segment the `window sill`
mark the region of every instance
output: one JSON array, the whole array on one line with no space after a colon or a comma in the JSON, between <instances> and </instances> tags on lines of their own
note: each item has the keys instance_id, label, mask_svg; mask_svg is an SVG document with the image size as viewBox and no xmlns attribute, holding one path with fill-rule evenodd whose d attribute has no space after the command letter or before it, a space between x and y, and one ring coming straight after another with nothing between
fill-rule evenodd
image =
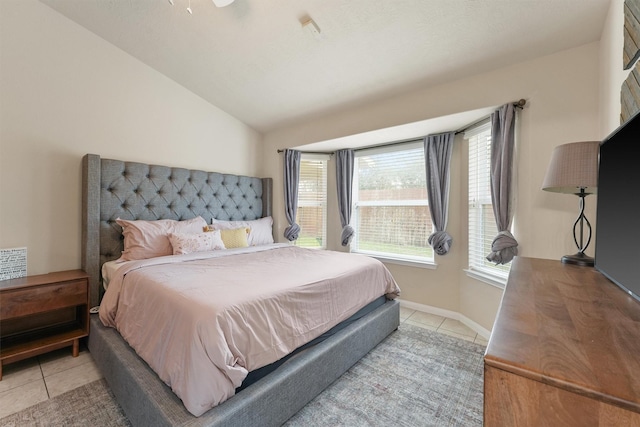
<instances>
[{"instance_id":1,"label":"window sill","mask_svg":"<svg viewBox=\"0 0 640 427\"><path fill-rule=\"evenodd\" d=\"M505 289L507 278L501 277L496 275L481 271L477 270L465 269L465 273L470 277L483 282L500 289Z\"/></svg>"},{"instance_id":2,"label":"window sill","mask_svg":"<svg viewBox=\"0 0 640 427\"><path fill-rule=\"evenodd\" d=\"M385 263L407 266L419 268L429 269L436 270L438 265L433 262L429 261L424 261L405 259L389 257L383 256L376 254L369 253L361 251L354 251L354 253L358 253L364 255L377 259L382 262Z\"/></svg>"}]
</instances>

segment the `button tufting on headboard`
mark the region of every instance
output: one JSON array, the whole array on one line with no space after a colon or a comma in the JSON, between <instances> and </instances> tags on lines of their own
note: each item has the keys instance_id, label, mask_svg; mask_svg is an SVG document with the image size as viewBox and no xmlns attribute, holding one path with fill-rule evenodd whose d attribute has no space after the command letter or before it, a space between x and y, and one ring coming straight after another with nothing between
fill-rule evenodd
<instances>
[{"instance_id":1,"label":"button tufting on headboard","mask_svg":"<svg viewBox=\"0 0 640 427\"><path fill-rule=\"evenodd\" d=\"M122 229L115 222L116 218L135 220L175 219L180 220L201 216L209 223L213 218L225 220L253 220L263 216L263 179L185 169L106 159L101 159L95 155L88 155L83 158L83 243L87 248L83 252L83 266L90 275L92 305L98 305L97 294L99 288L95 279L103 262L118 258L123 249ZM267 179L267 194L269 201L264 205L271 209L271 181Z\"/></svg>"}]
</instances>

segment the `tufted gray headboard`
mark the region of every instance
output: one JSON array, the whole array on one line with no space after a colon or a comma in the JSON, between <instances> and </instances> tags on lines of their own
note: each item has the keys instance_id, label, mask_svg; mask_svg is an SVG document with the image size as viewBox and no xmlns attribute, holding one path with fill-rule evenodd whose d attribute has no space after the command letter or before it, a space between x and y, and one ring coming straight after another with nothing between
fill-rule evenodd
<instances>
[{"instance_id":1,"label":"tufted gray headboard","mask_svg":"<svg viewBox=\"0 0 640 427\"><path fill-rule=\"evenodd\" d=\"M98 155L86 154L82 161L82 267L90 277L90 306L98 305L102 294L101 279L101 267L104 262L119 258L123 247L122 229L114 222L118 218L133 220L141 219L145 220L170 219L182 220L202 216L209 224L212 218L223 220L251 220L272 215L272 179L241 176L107 159L101 159Z\"/></svg>"}]
</instances>

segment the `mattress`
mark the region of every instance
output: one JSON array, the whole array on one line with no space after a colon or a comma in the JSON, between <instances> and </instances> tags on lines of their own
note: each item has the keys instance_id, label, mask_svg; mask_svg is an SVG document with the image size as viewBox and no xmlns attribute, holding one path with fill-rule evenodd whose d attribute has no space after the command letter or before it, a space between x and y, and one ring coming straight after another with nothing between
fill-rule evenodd
<instances>
[{"instance_id":1,"label":"mattress","mask_svg":"<svg viewBox=\"0 0 640 427\"><path fill-rule=\"evenodd\" d=\"M243 381L240 387L236 388L236 394L273 372L290 358L303 351L320 343L341 331L353 323L366 316L385 304L388 300L385 296L381 296L361 309L349 318L341 322L329 330L313 340L303 345L284 357L275 362L253 371L250 371L247 376Z\"/></svg>"},{"instance_id":2,"label":"mattress","mask_svg":"<svg viewBox=\"0 0 640 427\"><path fill-rule=\"evenodd\" d=\"M123 262L116 260L112 260L114 261L109 261L104 263L101 270L102 282L103 287L106 292L109 282L116 273L119 268L124 266L128 263L133 261L127 261Z\"/></svg>"},{"instance_id":3,"label":"mattress","mask_svg":"<svg viewBox=\"0 0 640 427\"><path fill-rule=\"evenodd\" d=\"M106 291L111 278L115 276L119 268L124 267L136 261L123 261L119 259L104 262L101 269L101 274L103 289ZM289 244L283 243L275 243L267 245L263 245L259 247L243 248L216 253L221 255L224 254L243 253L263 250L273 248L284 247L289 246Z\"/></svg>"},{"instance_id":4,"label":"mattress","mask_svg":"<svg viewBox=\"0 0 640 427\"><path fill-rule=\"evenodd\" d=\"M249 373L279 360L299 347L318 337L381 296L393 299L399 294L399 289L388 271L379 261L360 255L276 245L271 247L171 256L131 262L117 269L111 278L100 308L100 317L105 325L115 327L129 344L182 400L188 411L197 416L228 399L243 382Z\"/></svg>"}]
</instances>

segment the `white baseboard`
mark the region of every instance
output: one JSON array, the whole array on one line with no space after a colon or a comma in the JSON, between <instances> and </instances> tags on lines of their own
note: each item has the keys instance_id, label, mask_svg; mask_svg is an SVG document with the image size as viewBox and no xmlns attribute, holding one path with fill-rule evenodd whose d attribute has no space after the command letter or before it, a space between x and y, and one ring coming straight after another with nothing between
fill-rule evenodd
<instances>
[{"instance_id":1,"label":"white baseboard","mask_svg":"<svg viewBox=\"0 0 640 427\"><path fill-rule=\"evenodd\" d=\"M457 312L436 307L417 303L397 298L401 306L410 309L416 310L427 313L445 317L457 320L464 324L483 337L483 338L488 339L490 335L490 331L463 315Z\"/></svg>"}]
</instances>

